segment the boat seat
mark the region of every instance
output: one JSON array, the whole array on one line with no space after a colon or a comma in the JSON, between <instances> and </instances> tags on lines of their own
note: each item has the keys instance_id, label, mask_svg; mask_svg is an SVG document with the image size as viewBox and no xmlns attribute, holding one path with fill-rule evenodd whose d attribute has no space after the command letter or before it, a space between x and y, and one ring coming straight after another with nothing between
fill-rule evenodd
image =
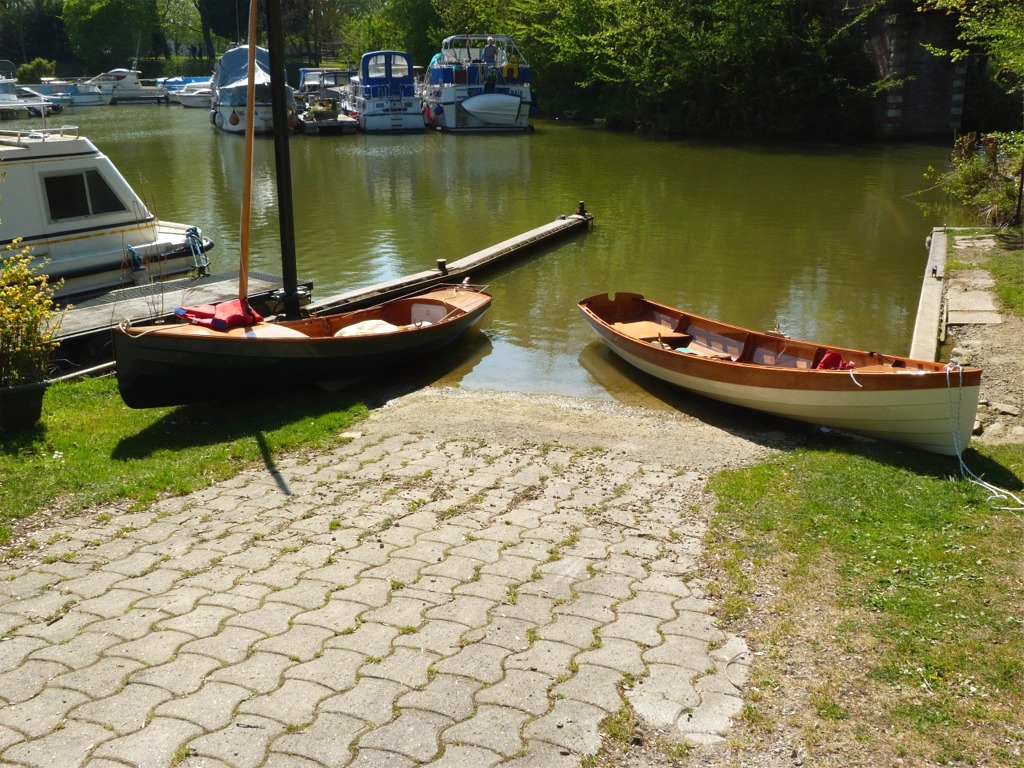
<instances>
[{"instance_id":1,"label":"boat seat","mask_svg":"<svg viewBox=\"0 0 1024 768\"><path fill-rule=\"evenodd\" d=\"M621 321L612 323L613 327L625 334L640 339L655 339L659 336L666 336L675 333L676 329L674 326L663 325L654 321L646 320L640 320L638 321Z\"/></svg>"},{"instance_id":2,"label":"boat seat","mask_svg":"<svg viewBox=\"0 0 1024 768\"><path fill-rule=\"evenodd\" d=\"M778 346L763 338L759 338L749 351L744 353L744 361L757 365L768 366L787 367L799 369L814 369L826 351L822 348L808 347L797 342L788 342L782 339Z\"/></svg>"},{"instance_id":3,"label":"boat seat","mask_svg":"<svg viewBox=\"0 0 1024 768\"><path fill-rule=\"evenodd\" d=\"M694 339L687 347L697 354L717 355L734 360L739 360L743 355L747 337L739 339L719 334L691 323L686 330Z\"/></svg>"}]
</instances>

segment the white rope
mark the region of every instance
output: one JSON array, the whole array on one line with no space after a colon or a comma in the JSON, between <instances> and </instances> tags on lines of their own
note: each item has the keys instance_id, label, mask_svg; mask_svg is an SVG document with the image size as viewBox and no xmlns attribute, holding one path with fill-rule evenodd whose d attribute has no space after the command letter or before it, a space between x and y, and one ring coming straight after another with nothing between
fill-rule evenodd
<instances>
[{"instance_id":1,"label":"white rope","mask_svg":"<svg viewBox=\"0 0 1024 768\"><path fill-rule=\"evenodd\" d=\"M945 366L950 416L950 424L955 448L962 477L990 492L986 500L989 505L995 510L1006 511L1024 511L1024 500L1011 492L989 483L978 476L967 466L962 457L962 447L959 440L960 408L962 400L962 393L963 371L960 363L952 362ZM958 397L955 407L955 417L950 376L953 369L959 373ZM1006 502L1001 506L996 506L995 502Z\"/></svg>"}]
</instances>

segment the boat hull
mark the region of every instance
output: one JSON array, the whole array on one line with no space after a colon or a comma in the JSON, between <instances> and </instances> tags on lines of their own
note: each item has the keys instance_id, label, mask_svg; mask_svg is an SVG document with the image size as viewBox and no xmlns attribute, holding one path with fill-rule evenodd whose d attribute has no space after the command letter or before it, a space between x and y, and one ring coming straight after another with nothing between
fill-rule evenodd
<instances>
[{"instance_id":1,"label":"boat hull","mask_svg":"<svg viewBox=\"0 0 1024 768\"><path fill-rule=\"evenodd\" d=\"M317 382L347 381L408 364L426 354L450 344L478 321L492 302L489 294L475 290L445 286L414 297L395 300L366 310L281 323L261 323L251 327L220 331L184 324L115 329L114 346L119 390L125 403L134 408L159 407L236 396L236 383L243 388L267 388ZM418 311L436 319L358 335L337 335L342 327L355 328L357 323L371 326L389 319L416 317Z\"/></svg>"},{"instance_id":2,"label":"boat hull","mask_svg":"<svg viewBox=\"0 0 1024 768\"><path fill-rule=\"evenodd\" d=\"M462 102L462 108L468 113L485 124L497 126L509 127L516 126L522 107L521 99L516 95L496 93L482 93L466 99Z\"/></svg>"},{"instance_id":3,"label":"boat hull","mask_svg":"<svg viewBox=\"0 0 1024 768\"><path fill-rule=\"evenodd\" d=\"M619 294L613 299L600 295L580 302L580 308L588 323L612 352L641 371L679 387L716 400L788 418L902 444L945 455L957 455L969 442L975 420L980 384L981 370L790 340L716 322L647 301L637 294ZM710 356L672 347L684 337L701 338L700 328L720 341L721 349ZM849 370L814 368L814 360L829 349L855 365ZM777 354L771 363L755 362L755 356L768 348L789 350L789 356Z\"/></svg>"}]
</instances>

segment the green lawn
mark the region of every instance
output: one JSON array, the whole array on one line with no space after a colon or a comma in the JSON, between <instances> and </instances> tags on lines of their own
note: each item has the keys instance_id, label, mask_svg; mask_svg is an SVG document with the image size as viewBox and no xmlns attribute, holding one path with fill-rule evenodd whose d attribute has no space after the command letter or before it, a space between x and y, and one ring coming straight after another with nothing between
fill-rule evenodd
<instances>
[{"instance_id":1,"label":"green lawn","mask_svg":"<svg viewBox=\"0 0 1024 768\"><path fill-rule=\"evenodd\" d=\"M338 443L341 432L366 415L367 409L349 396L302 388L288 394L175 408L131 410L121 402L113 376L51 386L45 396L42 422L31 431L0 436L0 545L10 540L13 521L50 508L69 514L95 504L123 500L138 508L164 494L183 494L236 474L241 468L258 463L272 464L282 453L299 448L312 450Z\"/></svg>"}]
</instances>

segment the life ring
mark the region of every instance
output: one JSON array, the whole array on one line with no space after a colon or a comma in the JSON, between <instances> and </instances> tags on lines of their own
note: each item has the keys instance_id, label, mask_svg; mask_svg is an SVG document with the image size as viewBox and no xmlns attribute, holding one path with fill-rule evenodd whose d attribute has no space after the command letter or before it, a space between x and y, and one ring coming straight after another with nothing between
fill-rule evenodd
<instances>
[{"instance_id":1,"label":"life ring","mask_svg":"<svg viewBox=\"0 0 1024 768\"><path fill-rule=\"evenodd\" d=\"M519 75L519 68L517 64L511 62L504 65L502 69L503 76L507 79L516 79Z\"/></svg>"}]
</instances>

